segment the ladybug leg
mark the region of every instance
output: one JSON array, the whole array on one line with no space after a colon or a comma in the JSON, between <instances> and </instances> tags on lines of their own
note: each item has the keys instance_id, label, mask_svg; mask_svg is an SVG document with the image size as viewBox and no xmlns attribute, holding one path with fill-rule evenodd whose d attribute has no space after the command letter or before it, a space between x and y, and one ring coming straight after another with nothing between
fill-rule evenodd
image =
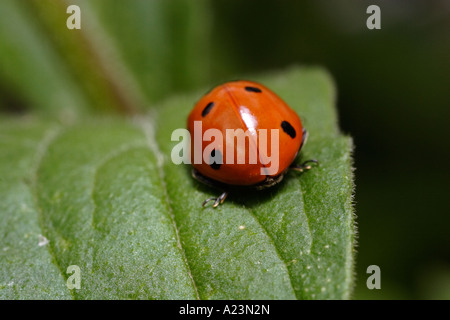
<instances>
[{"instance_id":1,"label":"ladybug leg","mask_svg":"<svg viewBox=\"0 0 450 320\"><path fill-rule=\"evenodd\" d=\"M213 201L214 201L213 208L216 208L219 204L223 204L223 203L228 195L228 192L224 191L220 196L216 198L212 197L207 199L202 203L202 207L204 207L208 202Z\"/></svg>"},{"instance_id":2,"label":"ladybug leg","mask_svg":"<svg viewBox=\"0 0 450 320\"><path fill-rule=\"evenodd\" d=\"M191 173L193 178L194 178L198 181L208 186L215 188L220 188L220 186L212 180L207 178L195 169L193 169ZM202 207L204 207L208 202L213 201L214 201L213 207L216 208L218 205L223 203L227 197L228 196L228 192L223 190L222 194L218 197L212 197L207 199L202 203Z\"/></svg>"},{"instance_id":3,"label":"ladybug leg","mask_svg":"<svg viewBox=\"0 0 450 320\"><path fill-rule=\"evenodd\" d=\"M313 159L309 160L308 160L299 165L297 164L292 164L289 168L289 169L294 170L299 172L303 172L311 169L312 167L310 163L314 163L318 165L319 163L317 160Z\"/></svg>"}]
</instances>

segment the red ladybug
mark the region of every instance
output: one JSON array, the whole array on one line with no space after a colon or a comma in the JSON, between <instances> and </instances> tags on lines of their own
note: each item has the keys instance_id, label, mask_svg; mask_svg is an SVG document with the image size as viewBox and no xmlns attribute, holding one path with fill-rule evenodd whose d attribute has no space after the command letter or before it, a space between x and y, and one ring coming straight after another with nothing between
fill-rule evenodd
<instances>
[{"instance_id":1,"label":"red ladybug","mask_svg":"<svg viewBox=\"0 0 450 320\"><path fill-rule=\"evenodd\" d=\"M259 189L270 187L281 181L288 170L292 169L302 172L312 167L306 164L317 160L309 160L300 165L292 164L306 140L307 132L303 127L299 117L282 99L269 89L259 83L247 81L234 81L217 86L199 100L188 117L188 129L191 135L191 162L193 166L192 176L201 182L224 190L220 197L205 199L203 206L210 201L214 201L213 208L224 202L230 188L234 186L250 186ZM218 137L214 134L214 139L210 135L205 135L208 129L213 133L222 133ZM201 144L193 141L200 138L193 135L201 133ZM273 129L277 130L279 136L273 135ZM266 146L262 143L266 136ZM242 145L242 132L245 139ZM201 124L201 132L199 132L199 124Z\"/></svg>"}]
</instances>

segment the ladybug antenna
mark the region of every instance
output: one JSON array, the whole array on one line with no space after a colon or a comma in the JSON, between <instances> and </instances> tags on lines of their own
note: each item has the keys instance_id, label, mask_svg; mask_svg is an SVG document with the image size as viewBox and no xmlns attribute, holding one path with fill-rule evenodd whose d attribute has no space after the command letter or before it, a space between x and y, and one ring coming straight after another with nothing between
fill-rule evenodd
<instances>
[{"instance_id":1,"label":"ladybug antenna","mask_svg":"<svg viewBox=\"0 0 450 320\"><path fill-rule=\"evenodd\" d=\"M202 207L205 207L206 204L211 201L214 201L213 208L216 208L219 204L223 204L223 203L227 197L228 196L228 192L223 192L220 196L216 198L214 197L209 198L205 200L202 204Z\"/></svg>"},{"instance_id":2,"label":"ladybug antenna","mask_svg":"<svg viewBox=\"0 0 450 320\"><path fill-rule=\"evenodd\" d=\"M319 164L318 160L313 159L309 159L311 160L308 160L299 165L298 164L294 164L290 166L290 169L300 172L303 172L311 169L312 167L309 163L315 163L316 165L320 165Z\"/></svg>"}]
</instances>

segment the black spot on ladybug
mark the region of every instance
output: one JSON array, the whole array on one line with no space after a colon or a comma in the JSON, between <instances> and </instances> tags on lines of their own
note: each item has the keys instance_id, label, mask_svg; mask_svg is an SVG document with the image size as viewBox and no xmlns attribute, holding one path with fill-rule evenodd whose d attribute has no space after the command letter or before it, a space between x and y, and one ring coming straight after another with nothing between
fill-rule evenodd
<instances>
[{"instance_id":1,"label":"black spot on ladybug","mask_svg":"<svg viewBox=\"0 0 450 320\"><path fill-rule=\"evenodd\" d=\"M258 87L246 86L245 89L246 91L251 92L260 93L262 92L261 89L257 88Z\"/></svg>"},{"instance_id":2,"label":"black spot on ladybug","mask_svg":"<svg viewBox=\"0 0 450 320\"><path fill-rule=\"evenodd\" d=\"M214 102L209 102L203 110L201 115L203 116L201 117L204 117L210 112L214 105Z\"/></svg>"},{"instance_id":3,"label":"black spot on ladybug","mask_svg":"<svg viewBox=\"0 0 450 320\"><path fill-rule=\"evenodd\" d=\"M221 152L218 150L214 149L211 151L210 158L210 164L211 168L215 170L219 170L223 161Z\"/></svg>"},{"instance_id":4,"label":"black spot on ladybug","mask_svg":"<svg viewBox=\"0 0 450 320\"><path fill-rule=\"evenodd\" d=\"M295 138L296 136L296 132L295 130L290 123L286 121L282 121L281 126L284 132L288 134L291 138Z\"/></svg>"}]
</instances>

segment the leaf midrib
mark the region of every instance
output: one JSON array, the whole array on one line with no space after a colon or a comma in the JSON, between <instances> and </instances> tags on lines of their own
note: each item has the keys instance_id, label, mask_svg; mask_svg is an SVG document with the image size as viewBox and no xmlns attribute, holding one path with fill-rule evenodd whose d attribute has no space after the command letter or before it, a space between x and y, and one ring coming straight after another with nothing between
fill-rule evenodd
<instances>
[{"instance_id":1,"label":"leaf midrib","mask_svg":"<svg viewBox=\"0 0 450 320\"><path fill-rule=\"evenodd\" d=\"M283 259L278 247L275 243L274 239L271 237L267 230L258 218L254 212L253 209L245 207L246 211L250 214L260 227L263 231L265 235L269 240L269 243L273 246L274 250L277 255L278 259L282 262L289 276L289 280L290 286L297 299L298 299L297 294L294 288L294 286L292 282L292 277L290 269L286 261Z\"/></svg>"},{"instance_id":2,"label":"leaf midrib","mask_svg":"<svg viewBox=\"0 0 450 320\"><path fill-rule=\"evenodd\" d=\"M173 227L175 231L177 246L181 253L185 264L187 268L189 278L191 279L192 285L194 289L197 300L200 300L200 297L197 285L192 273L191 269L191 265L188 259L184 248L182 244L179 228L177 224L170 197L167 191L167 186L163 167L164 157L155 138L154 133L155 128L153 123L149 120L141 120L137 122L144 135L147 141L149 150L155 154L156 161L156 165L159 173L159 177L163 190L164 199L168 212L169 219L171 220Z\"/></svg>"}]
</instances>

